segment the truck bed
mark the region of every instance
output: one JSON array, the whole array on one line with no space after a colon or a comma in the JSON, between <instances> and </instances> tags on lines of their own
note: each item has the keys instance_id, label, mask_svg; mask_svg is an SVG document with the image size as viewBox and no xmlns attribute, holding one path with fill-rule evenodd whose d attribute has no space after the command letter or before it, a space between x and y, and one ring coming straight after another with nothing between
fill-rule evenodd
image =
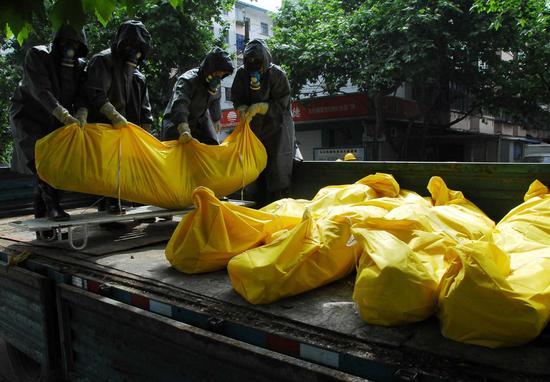
<instances>
[{"instance_id":1,"label":"truck bed","mask_svg":"<svg viewBox=\"0 0 550 382\"><path fill-rule=\"evenodd\" d=\"M334 379L366 378L374 380L469 380L543 381L550 380L550 334L548 329L535 341L522 347L494 350L447 340L441 335L435 317L420 323L396 327L383 327L364 323L358 315L351 299L355 275L307 293L266 305L251 305L233 291L227 273L223 271L197 275L182 274L173 269L164 257L165 242L158 242L131 248L114 239L101 250L106 254L76 252L68 248L40 246L14 239L2 238L0 242L0 261L7 262L10 255L26 252L33 253L20 267L45 275L67 286L58 297L79 290L180 322L247 344L299 360L310 362L344 374L331 374ZM498 206L516 205L533 176L550 185L550 167L508 167L508 172L517 175L504 181L513 190L503 196L502 183L492 182L489 178L501 177L505 168L483 164L475 168L475 175L484 182L471 181L472 190L458 187L461 176L466 178L473 168L439 164L439 172L452 188L465 191L466 197L476 189L478 201L499 194L489 205L496 212L493 217L508 212ZM350 183L360 177L381 170L383 163L327 164L321 169L319 164L304 163L295 174L302 180L295 187L295 197L309 197L322 184ZM410 174L410 164L385 166L392 173L403 171L404 177L395 176L402 187L417 190L405 181ZM425 171L416 173L426 177L430 170L421 166ZM1 224L21 217L2 219ZM339 181L329 182L329 176L337 177ZM414 181L424 185L423 180L417 177ZM448 177L440 172L448 169Z\"/></svg>"}]
</instances>

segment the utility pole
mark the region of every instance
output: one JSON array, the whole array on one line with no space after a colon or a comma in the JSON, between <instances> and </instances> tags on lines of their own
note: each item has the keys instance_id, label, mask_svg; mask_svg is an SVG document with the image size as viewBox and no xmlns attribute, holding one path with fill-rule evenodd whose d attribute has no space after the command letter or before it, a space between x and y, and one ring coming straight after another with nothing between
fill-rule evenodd
<instances>
[{"instance_id":1,"label":"utility pole","mask_svg":"<svg viewBox=\"0 0 550 382\"><path fill-rule=\"evenodd\" d=\"M244 38L244 44L246 45L250 40L250 19L246 17L246 13L244 13L244 27L245 31Z\"/></svg>"}]
</instances>

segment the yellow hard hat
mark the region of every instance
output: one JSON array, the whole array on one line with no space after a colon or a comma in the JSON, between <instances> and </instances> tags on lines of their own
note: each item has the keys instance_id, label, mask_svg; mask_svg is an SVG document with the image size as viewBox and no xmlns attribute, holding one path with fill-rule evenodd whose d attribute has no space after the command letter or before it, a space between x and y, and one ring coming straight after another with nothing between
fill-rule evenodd
<instances>
[{"instance_id":1,"label":"yellow hard hat","mask_svg":"<svg viewBox=\"0 0 550 382\"><path fill-rule=\"evenodd\" d=\"M351 153L346 153L344 157L344 161L351 161L356 160L356 158L354 154L350 152Z\"/></svg>"}]
</instances>

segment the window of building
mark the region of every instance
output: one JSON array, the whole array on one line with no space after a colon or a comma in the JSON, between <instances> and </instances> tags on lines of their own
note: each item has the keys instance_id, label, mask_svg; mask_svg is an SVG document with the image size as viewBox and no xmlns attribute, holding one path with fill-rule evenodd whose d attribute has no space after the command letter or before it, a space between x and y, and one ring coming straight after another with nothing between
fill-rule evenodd
<instances>
[{"instance_id":1,"label":"window of building","mask_svg":"<svg viewBox=\"0 0 550 382\"><path fill-rule=\"evenodd\" d=\"M245 42L245 36L237 33L236 36L236 43L237 53L241 53L244 52Z\"/></svg>"},{"instance_id":2,"label":"window of building","mask_svg":"<svg viewBox=\"0 0 550 382\"><path fill-rule=\"evenodd\" d=\"M231 100L231 88L229 87L224 87L225 97L226 102L230 102Z\"/></svg>"},{"instance_id":3,"label":"window of building","mask_svg":"<svg viewBox=\"0 0 550 382\"><path fill-rule=\"evenodd\" d=\"M514 142L513 145L513 160L516 161L521 161L523 158L523 143L521 142Z\"/></svg>"},{"instance_id":4,"label":"window of building","mask_svg":"<svg viewBox=\"0 0 550 382\"><path fill-rule=\"evenodd\" d=\"M269 30L268 25L267 23L263 23L262 21L261 26L261 34L264 35L268 35Z\"/></svg>"}]
</instances>

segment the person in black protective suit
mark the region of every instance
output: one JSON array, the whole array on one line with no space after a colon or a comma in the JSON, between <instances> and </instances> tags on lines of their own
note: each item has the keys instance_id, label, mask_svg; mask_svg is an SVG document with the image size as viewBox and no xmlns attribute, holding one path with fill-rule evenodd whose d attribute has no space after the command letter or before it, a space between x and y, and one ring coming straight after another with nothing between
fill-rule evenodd
<instances>
[{"instance_id":1,"label":"person in black protective suit","mask_svg":"<svg viewBox=\"0 0 550 382\"><path fill-rule=\"evenodd\" d=\"M240 118L248 120L253 131L265 147L268 156L266 169L261 173L257 181L246 188L256 202L258 208L288 195L291 179L294 155L295 141L294 123L291 116L290 101L290 86L285 73L280 67L271 63L271 55L263 40L254 39L247 44L244 51L244 65L237 70L231 90L231 98L235 108L239 113Z\"/></svg>"},{"instance_id":2,"label":"person in black protective suit","mask_svg":"<svg viewBox=\"0 0 550 382\"><path fill-rule=\"evenodd\" d=\"M40 179L36 173L35 160L35 142L63 125L78 123L81 127L85 126L87 111L82 89L84 78L84 61L79 60L89 54L83 30L77 31L69 25L62 25L56 33L50 46L42 45L31 47L26 53L23 69L23 77L13 96L10 114L10 123L14 141L14 147L11 165L12 170L20 173L36 175L34 194L34 207L35 217L47 217L56 221L68 220L71 216L62 209L59 203L59 191Z\"/></svg>"},{"instance_id":3,"label":"person in black protective suit","mask_svg":"<svg viewBox=\"0 0 550 382\"><path fill-rule=\"evenodd\" d=\"M88 65L85 89L89 105L89 123L109 123L119 129L131 122L149 131L153 121L145 77L137 68L146 57L150 49L150 34L142 23L131 19L121 24L110 48L103 51L93 56ZM115 198L104 198L99 206L99 210L106 210L110 213L119 214L125 211Z\"/></svg>"},{"instance_id":4,"label":"person in black protective suit","mask_svg":"<svg viewBox=\"0 0 550 382\"><path fill-rule=\"evenodd\" d=\"M216 46L207 55L198 68L191 69L179 77L173 89L172 96L164 112L163 125L163 140L170 140L179 139L181 143L185 143L193 137L202 143L214 145L218 144L217 135L220 130L221 109L220 105L221 91L220 93L221 80L232 73L234 69L229 54Z\"/></svg>"}]
</instances>

